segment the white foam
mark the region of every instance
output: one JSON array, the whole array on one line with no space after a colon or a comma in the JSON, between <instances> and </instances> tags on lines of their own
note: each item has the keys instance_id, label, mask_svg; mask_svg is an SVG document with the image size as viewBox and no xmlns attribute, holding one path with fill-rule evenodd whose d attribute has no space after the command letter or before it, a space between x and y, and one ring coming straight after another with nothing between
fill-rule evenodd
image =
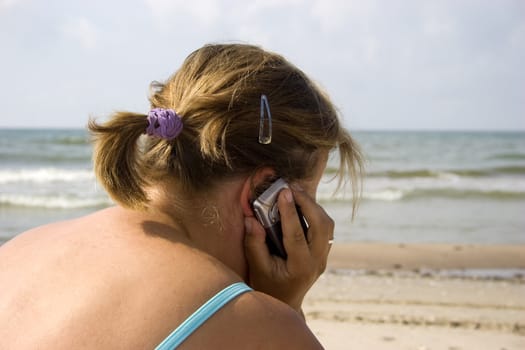
<instances>
[{"instance_id":1,"label":"white foam","mask_svg":"<svg viewBox=\"0 0 525 350\"><path fill-rule=\"evenodd\" d=\"M404 178L376 177L364 178L362 197L367 200L382 201L399 201L414 196L449 196L460 197L463 195L476 196L508 196L509 198L525 196L525 177L511 176L481 177L461 177L454 174L441 173L436 177ZM325 177L320 183L318 189L317 198L322 201L351 201L352 195L349 185L345 191L341 191L333 195L337 184L337 180L330 182L325 181L329 177Z\"/></svg>"},{"instance_id":2,"label":"white foam","mask_svg":"<svg viewBox=\"0 0 525 350\"><path fill-rule=\"evenodd\" d=\"M12 195L0 194L0 205L24 207L58 209L73 209L95 207L110 205L111 201L107 198L101 197L84 198L60 196L33 196L13 194Z\"/></svg>"},{"instance_id":3,"label":"white foam","mask_svg":"<svg viewBox=\"0 0 525 350\"><path fill-rule=\"evenodd\" d=\"M372 192L367 192L363 193L363 198L366 199L384 201L396 201L402 199L404 196L404 192L400 190L392 190L387 189L387 190Z\"/></svg>"},{"instance_id":4,"label":"white foam","mask_svg":"<svg viewBox=\"0 0 525 350\"><path fill-rule=\"evenodd\" d=\"M92 170L76 169L45 168L44 168L39 168L35 169L8 169L0 170L0 184L17 183L37 183L39 184L53 182L71 182L94 181L95 176Z\"/></svg>"}]
</instances>

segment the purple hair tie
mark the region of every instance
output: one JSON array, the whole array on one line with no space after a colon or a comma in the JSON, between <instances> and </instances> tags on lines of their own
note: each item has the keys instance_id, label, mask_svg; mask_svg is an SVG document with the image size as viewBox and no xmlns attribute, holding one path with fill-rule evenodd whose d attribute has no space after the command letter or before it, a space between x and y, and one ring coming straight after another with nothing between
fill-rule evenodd
<instances>
[{"instance_id":1,"label":"purple hair tie","mask_svg":"<svg viewBox=\"0 0 525 350\"><path fill-rule=\"evenodd\" d=\"M146 133L150 136L156 136L167 140L171 140L177 137L183 129L183 125L181 117L172 109L154 108L149 112L147 117L149 124L146 129Z\"/></svg>"}]
</instances>

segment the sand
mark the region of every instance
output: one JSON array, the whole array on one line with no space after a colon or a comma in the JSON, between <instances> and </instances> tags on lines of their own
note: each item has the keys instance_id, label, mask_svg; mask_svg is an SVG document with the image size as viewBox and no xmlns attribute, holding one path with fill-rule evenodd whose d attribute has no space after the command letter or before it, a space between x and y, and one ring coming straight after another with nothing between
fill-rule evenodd
<instances>
[{"instance_id":1,"label":"sand","mask_svg":"<svg viewBox=\"0 0 525 350\"><path fill-rule=\"evenodd\" d=\"M308 324L327 349L444 349L448 350L473 349L525 349L525 246L397 245L364 243L360 244L334 245L327 270L308 294L304 305L304 309Z\"/></svg>"}]
</instances>

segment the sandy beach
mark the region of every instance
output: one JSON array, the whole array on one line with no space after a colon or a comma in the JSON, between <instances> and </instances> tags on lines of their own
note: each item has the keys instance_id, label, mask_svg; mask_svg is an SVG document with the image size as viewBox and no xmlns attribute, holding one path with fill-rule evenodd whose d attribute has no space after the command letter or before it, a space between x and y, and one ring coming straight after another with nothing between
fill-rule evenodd
<instances>
[{"instance_id":1,"label":"sandy beach","mask_svg":"<svg viewBox=\"0 0 525 350\"><path fill-rule=\"evenodd\" d=\"M327 270L308 294L304 306L307 322L327 349L443 349L447 350L484 349L525 349L525 246L519 245L486 246L480 245L412 244L408 245L357 243L334 245Z\"/></svg>"}]
</instances>

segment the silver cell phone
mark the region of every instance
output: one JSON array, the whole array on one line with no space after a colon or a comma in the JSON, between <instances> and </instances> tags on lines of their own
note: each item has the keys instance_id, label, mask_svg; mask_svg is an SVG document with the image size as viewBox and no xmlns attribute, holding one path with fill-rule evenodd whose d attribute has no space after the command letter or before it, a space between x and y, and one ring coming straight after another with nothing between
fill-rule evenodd
<instances>
[{"instance_id":1,"label":"silver cell phone","mask_svg":"<svg viewBox=\"0 0 525 350\"><path fill-rule=\"evenodd\" d=\"M267 189L258 197L254 201L252 205L257 219L265 229L266 233L266 243L272 255L276 255L284 259L287 259L287 255L283 243L283 237L280 216L278 209L277 200L279 194L282 189L288 188L288 184L281 178L279 178ZM296 207L298 214L305 236L306 237L308 227L306 221L301 212L299 207L297 205Z\"/></svg>"}]
</instances>

